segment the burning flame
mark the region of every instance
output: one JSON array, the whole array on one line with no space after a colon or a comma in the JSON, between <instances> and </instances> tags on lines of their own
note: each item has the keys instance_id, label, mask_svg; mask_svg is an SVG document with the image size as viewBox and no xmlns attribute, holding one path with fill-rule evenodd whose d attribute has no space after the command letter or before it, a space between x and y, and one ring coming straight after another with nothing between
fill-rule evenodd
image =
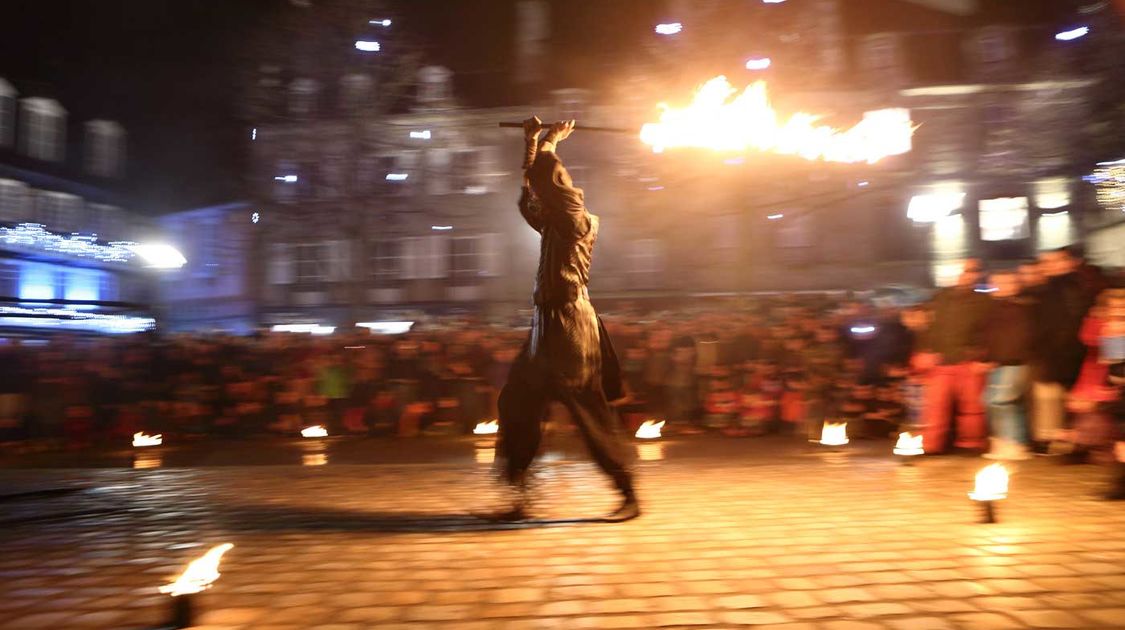
<instances>
[{"instance_id":1,"label":"burning flame","mask_svg":"<svg viewBox=\"0 0 1125 630\"><path fill-rule=\"evenodd\" d=\"M1002 465L998 463L994 463L980 470L975 477L975 487L973 492L969 493L970 498L977 501L992 501L1006 498L1008 490L1009 476L1008 470Z\"/></svg>"},{"instance_id":2,"label":"burning flame","mask_svg":"<svg viewBox=\"0 0 1125 630\"><path fill-rule=\"evenodd\" d=\"M923 435L914 436L908 432L900 433L896 444L893 451L895 455L906 456L914 456L924 454L923 443L922 445Z\"/></svg>"},{"instance_id":3,"label":"burning flame","mask_svg":"<svg viewBox=\"0 0 1125 630\"><path fill-rule=\"evenodd\" d=\"M827 421L823 423L820 444L828 446L841 446L850 443L846 431L847 422L833 423Z\"/></svg>"},{"instance_id":4,"label":"burning flame","mask_svg":"<svg viewBox=\"0 0 1125 630\"><path fill-rule=\"evenodd\" d=\"M301 435L306 438L312 438L327 437L328 433L325 427L318 425L315 425L308 427L301 430Z\"/></svg>"},{"instance_id":5,"label":"burning flame","mask_svg":"<svg viewBox=\"0 0 1125 630\"><path fill-rule=\"evenodd\" d=\"M158 446L162 444L162 434L148 435L142 432L135 432L133 436L132 446L137 447Z\"/></svg>"},{"instance_id":6,"label":"burning flame","mask_svg":"<svg viewBox=\"0 0 1125 630\"><path fill-rule=\"evenodd\" d=\"M175 581L159 588L160 592L174 596L198 593L210 587L214 581L220 577L218 569L219 563L223 555L234 546L230 543L225 543L212 548L200 558L191 561L185 570Z\"/></svg>"},{"instance_id":7,"label":"burning flame","mask_svg":"<svg viewBox=\"0 0 1125 630\"><path fill-rule=\"evenodd\" d=\"M473 433L476 435L492 435L498 433L498 420L488 420L479 422L474 428Z\"/></svg>"},{"instance_id":8,"label":"burning flame","mask_svg":"<svg viewBox=\"0 0 1125 630\"><path fill-rule=\"evenodd\" d=\"M723 75L709 80L698 89L691 104L677 109L661 102L660 122L644 124L639 138L659 153L667 148L695 147L725 151L744 151L749 149L799 156L804 159L834 162L874 164L884 157L908 153L912 147L911 139L915 128L907 109L885 109L867 112L859 123L847 130L816 124L819 116L798 112L783 122L769 102L766 84L758 80L740 93Z\"/></svg>"},{"instance_id":9,"label":"burning flame","mask_svg":"<svg viewBox=\"0 0 1125 630\"><path fill-rule=\"evenodd\" d=\"M637 430L635 434L635 438L646 439L655 439L661 437L661 431L666 421L645 420Z\"/></svg>"}]
</instances>

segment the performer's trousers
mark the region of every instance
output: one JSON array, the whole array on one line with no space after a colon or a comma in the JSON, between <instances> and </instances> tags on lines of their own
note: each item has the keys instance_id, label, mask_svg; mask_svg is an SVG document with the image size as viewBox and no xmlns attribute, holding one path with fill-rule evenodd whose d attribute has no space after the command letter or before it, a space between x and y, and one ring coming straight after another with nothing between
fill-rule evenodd
<instances>
[{"instance_id":1,"label":"performer's trousers","mask_svg":"<svg viewBox=\"0 0 1125 630\"><path fill-rule=\"evenodd\" d=\"M505 473L509 483L520 484L539 449L542 436L542 427L549 401L557 401L566 408L577 427L594 461L611 478L618 489L629 498L634 492L631 468L634 452L624 435L617 415L606 399L598 379L591 385L581 388L537 386L520 377L519 370L514 369L499 397L499 419L500 431L498 452L505 460Z\"/></svg>"}]
</instances>

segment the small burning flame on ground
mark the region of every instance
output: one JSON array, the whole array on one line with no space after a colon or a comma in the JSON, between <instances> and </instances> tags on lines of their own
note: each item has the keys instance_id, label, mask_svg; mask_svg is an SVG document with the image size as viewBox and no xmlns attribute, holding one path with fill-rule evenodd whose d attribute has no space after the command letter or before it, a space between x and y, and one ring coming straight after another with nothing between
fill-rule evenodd
<instances>
[{"instance_id":1,"label":"small burning flame on ground","mask_svg":"<svg viewBox=\"0 0 1125 630\"><path fill-rule=\"evenodd\" d=\"M137 432L133 434L132 447L139 447L158 446L162 444L162 434L148 435L142 432Z\"/></svg>"},{"instance_id":2,"label":"small burning flame on ground","mask_svg":"<svg viewBox=\"0 0 1125 630\"><path fill-rule=\"evenodd\" d=\"M646 420L636 430L635 437L641 439L653 439L660 438L662 430L666 421Z\"/></svg>"},{"instance_id":3,"label":"small burning flame on ground","mask_svg":"<svg viewBox=\"0 0 1125 630\"><path fill-rule=\"evenodd\" d=\"M992 501L1006 498L1009 484L1009 474L1007 469L999 463L994 463L980 470L975 477L975 487L973 492L969 493L970 498L977 501Z\"/></svg>"},{"instance_id":4,"label":"small burning flame on ground","mask_svg":"<svg viewBox=\"0 0 1125 630\"><path fill-rule=\"evenodd\" d=\"M301 435L306 438L314 438L327 437L328 435L326 428L320 425L315 425L308 427L301 430Z\"/></svg>"},{"instance_id":5,"label":"small burning flame on ground","mask_svg":"<svg viewBox=\"0 0 1125 630\"><path fill-rule=\"evenodd\" d=\"M824 422L822 426L822 434L820 444L827 446L841 446L849 443L846 430L847 422L842 422L838 423Z\"/></svg>"},{"instance_id":6,"label":"small burning flame on ground","mask_svg":"<svg viewBox=\"0 0 1125 630\"><path fill-rule=\"evenodd\" d=\"M498 433L498 420L488 420L486 421L481 421L474 427L473 434L478 435L492 435Z\"/></svg>"},{"instance_id":7,"label":"small burning flame on ground","mask_svg":"<svg viewBox=\"0 0 1125 630\"><path fill-rule=\"evenodd\" d=\"M639 138L658 152L668 148L702 148L723 151L743 151L751 149L832 162L873 164L886 157L910 152L915 128L907 109L885 109L867 112L859 123L846 130L816 124L819 119L816 115L798 112L783 122L779 113L771 107L765 82L755 82L740 93L723 75L702 84L689 105L677 108L663 104L659 122L644 124Z\"/></svg>"},{"instance_id":8,"label":"small burning flame on ground","mask_svg":"<svg viewBox=\"0 0 1125 630\"><path fill-rule=\"evenodd\" d=\"M176 596L198 593L209 588L220 575L218 568L222 556L234 546L230 543L225 543L212 548L200 558L193 560L175 581L159 588L160 592Z\"/></svg>"},{"instance_id":9,"label":"small burning flame on ground","mask_svg":"<svg viewBox=\"0 0 1125 630\"><path fill-rule=\"evenodd\" d=\"M922 441L924 436L920 435L915 436L908 432L899 433L898 439L893 451L895 455L906 456L915 456L924 454L924 450Z\"/></svg>"}]
</instances>

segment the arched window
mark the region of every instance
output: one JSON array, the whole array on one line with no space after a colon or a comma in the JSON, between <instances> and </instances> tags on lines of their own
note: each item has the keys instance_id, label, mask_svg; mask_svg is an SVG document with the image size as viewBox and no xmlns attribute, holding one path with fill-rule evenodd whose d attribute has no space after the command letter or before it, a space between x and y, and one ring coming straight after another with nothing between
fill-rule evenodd
<instances>
[{"instance_id":1,"label":"arched window","mask_svg":"<svg viewBox=\"0 0 1125 630\"><path fill-rule=\"evenodd\" d=\"M122 126L114 121L102 120L96 120L85 123L85 169L89 173L103 177L116 177L122 175L124 159L124 144L125 132Z\"/></svg>"},{"instance_id":2,"label":"arched window","mask_svg":"<svg viewBox=\"0 0 1125 630\"><path fill-rule=\"evenodd\" d=\"M373 82L370 76L359 74L349 74L340 79L341 99L341 105L344 111L351 113L357 113L369 106L373 95Z\"/></svg>"},{"instance_id":3,"label":"arched window","mask_svg":"<svg viewBox=\"0 0 1125 630\"><path fill-rule=\"evenodd\" d=\"M14 135L15 105L18 94L14 87L0 77L0 147L8 147L12 146Z\"/></svg>"},{"instance_id":4,"label":"arched window","mask_svg":"<svg viewBox=\"0 0 1125 630\"><path fill-rule=\"evenodd\" d=\"M65 154L65 134L66 112L59 103L51 99L41 98L24 98L21 104L21 144L25 154L36 159L48 161L63 161Z\"/></svg>"},{"instance_id":5,"label":"arched window","mask_svg":"<svg viewBox=\"0 0 1125 630\"><path fill-rule=\"evenodd\" d=\"M293 81L289 88L289 113L294 116L310 116L316 113L319 90L319 83L312 79L301 78Z\"/></svg>"},{"instance_id":6,"label":"arched window","mask_svg":"<svg viewBox=\"0 0 1125 630\"><path fill-rule=\"evenodd\" d=\"M452 95L451 83L452 79L452 73L449 69L439 66L428 66L419 70L418 78L419 80L417 98L418 102L425 105L437 105L450 99Z\"/></svg>"}]
</instances>

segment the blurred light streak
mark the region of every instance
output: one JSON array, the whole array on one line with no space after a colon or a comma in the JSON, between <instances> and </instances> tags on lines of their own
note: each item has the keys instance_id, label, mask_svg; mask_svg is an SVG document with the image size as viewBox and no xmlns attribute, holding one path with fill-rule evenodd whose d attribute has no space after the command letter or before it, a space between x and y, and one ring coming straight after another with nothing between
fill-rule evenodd
<instances>
[{"instance_id":1,"label":"blurred light streak","mask_svg":"<svg viewBox=\"0 0 1125 630\"><path fill-rule=\"evenodd\" d=\"M1088 26L1082 26L1071 30L1059 32L1055 35L1055 39L1059 41L1071 41L1076 40L1085 36L1089 33L1090 30Z\"/></svg>"}]
</instances>

